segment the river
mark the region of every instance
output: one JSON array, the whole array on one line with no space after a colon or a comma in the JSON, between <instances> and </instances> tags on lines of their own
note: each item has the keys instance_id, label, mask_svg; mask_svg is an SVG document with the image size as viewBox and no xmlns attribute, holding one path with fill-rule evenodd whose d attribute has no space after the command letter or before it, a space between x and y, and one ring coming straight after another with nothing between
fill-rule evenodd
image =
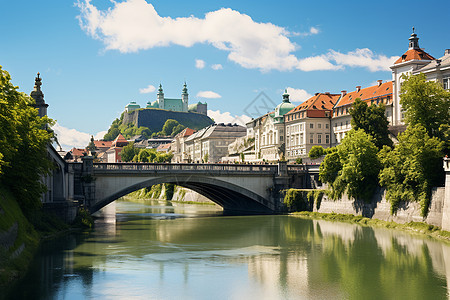
<instances>
[{"instance_id":1,"label":"river","mask_svg":"<svg viewBox=\"0 0 450 300\"><path fill-rule=\"evenodd\" d=\"M447 299L450 274L450 245L430 238L382 228L363 227L359 225L307 219L284 215L252 216L223 216L214 206L200 205L182 205L174 206L154 202L145 204L122 201L116 203L117 214L114 219L98 220L94 229L90 232L72 234L43 244L27 275L12 292L10 299Z\"/></svg>"}]
</instances>

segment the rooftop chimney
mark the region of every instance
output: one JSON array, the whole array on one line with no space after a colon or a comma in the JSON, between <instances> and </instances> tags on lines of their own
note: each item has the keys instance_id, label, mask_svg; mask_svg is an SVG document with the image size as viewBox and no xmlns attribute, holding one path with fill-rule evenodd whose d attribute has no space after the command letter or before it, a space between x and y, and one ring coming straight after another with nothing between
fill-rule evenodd
<instances>
[{"instance_id":1,"label":"rooftop chimney","mask_svg":"<svg viewBox=\"0 0 450 300\"><path fill-rule=\"evenodd\" d=\"M377 85L380 86L381 86L382 82L382 80L377 80Z\"/></svg>"},{"instance_id":2,"label":"rooftop chimney","mask_svg":"<svg viewBox=\"0 0 450 300\"><path fill-rule=\"evenodd\" d=\"M342 97L344 97L347 93L347 91L346 90L342 90L341 93Z\"/></svg>"},{"instance_id":3,"label":"rooftop chimney","mask_svg":"<svg viewBox=\"0 0 450 300\"><path fill-rule=\"evenodd\" d=\"M315 95L316 96L320 93L316 92Z\"/></svg>"},{"instance_id":4,"label":"rooftop chimney","mask_svg":"<svg viewBox=\"0 0 450 300\"><path fill-rule=\"evenodd\" d=\"M444 52L444 55L446 55L450 54L450 49L446 49Z\"/></svg>"},{"instance_id":5,"label":"rooftop chimney","mask_svg":"<svg viewBox=\"0 0 450 300\"><path fill-rule=\"evenodd\" d=\"M361 90L361 86L356 86L356 92L359 92Z\"/></svg>"}]
</instances>

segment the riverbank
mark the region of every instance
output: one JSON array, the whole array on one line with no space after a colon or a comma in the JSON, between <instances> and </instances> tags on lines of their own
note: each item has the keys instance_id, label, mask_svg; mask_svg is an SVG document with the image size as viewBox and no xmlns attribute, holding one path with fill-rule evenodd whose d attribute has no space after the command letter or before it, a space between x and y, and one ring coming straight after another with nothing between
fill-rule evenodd
<instances>
[{"instance_id":1,"label":"riverbank","mask_svg":"<svg viewBox=\"0 0 450 300\"><path fill-rule=\"evenodd\" d=\"M82 226L70 226L64 223L55 216L40 210L36 211L29 219L24 215L14 195L4 186L0 186L0 299L2 299L9 289L21 278L26 274L30 263L32 261L41 241L46 240L53 239L80 229Z\"/></svg>"},{"instance_id":2,"label":"riverbank","mask_svg":"<svg viewBox=\"0 0 450 300\"><path fill-rule=\"evenodd\" d=\"M377 219L373 219L361 216L349 214L325 213L303 211L301 212L295 212L288 214L292 216L305 218L326 220L358 224L364 226L382 227L392 229L407 231L407 232L424 234L443 241L450 242L450 232L441 229L440 227L420 222L397 223L392 221L385 221Z\"/></svg>"}]
</instances>

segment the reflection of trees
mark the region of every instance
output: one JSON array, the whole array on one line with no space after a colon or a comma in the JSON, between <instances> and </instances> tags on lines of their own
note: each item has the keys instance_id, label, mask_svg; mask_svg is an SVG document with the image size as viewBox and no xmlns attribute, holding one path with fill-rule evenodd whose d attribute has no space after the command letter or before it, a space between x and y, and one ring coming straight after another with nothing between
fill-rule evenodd
<instances>
[{"instance_id":1,"label":"reflection of trees","mask_svg":"<svg viewBox=\"0 0 450 300\"><path fill-rule=\"evenodd\" d=\"M320 269L313 279L314 283L324 281L339 285L341 289L345 291L347 297L353 299L379 298L384 299L397 299L401 298L410 299L435 299L446 298L446 292L445 287L446 283L441 276L436 276L431 261L427 244L422 242L420 255L412 255L406 245L399 244L396 238L392 236L390 248L383 251L379 246L373 229L369 227L359 227L363 229L355 232L354 240L345 242L339 235L325 235L323 241L323 251L320 262Z\"/></svg>"},{"instance_id":2,"label":"reflection of trees","mask_svg":"<svg viewBox=\"0 0 450 300\"><path fill-rule=\"evenodd\" d=\"M199 262L218 262L228 264L243 264L248 266L248 275L261 289L266 298L333 298L368 299L421 298L437 299L446 297L446 273L450 274L445 265L447 245L389 230L375 229L352 224L316 221L286 216L267 216L192 218L165 220L146 219L136 214L118 221L115 234L107 228L97 228L92 233L71 236L44 244L41 254L43 258L30 276L39 277L39 287L22 288L22 298L33 297L25 291L41 294L43 298L53 298L65 292L74 281L71 277L63 277L68 274L75 274L85 298L90 298L95 280L95 270L101 270L142 265L159 271L159 282L166 282L171 273L167 267L176 264L182 278L181 284L189 287Z\"/></svg>"}]
</instances>

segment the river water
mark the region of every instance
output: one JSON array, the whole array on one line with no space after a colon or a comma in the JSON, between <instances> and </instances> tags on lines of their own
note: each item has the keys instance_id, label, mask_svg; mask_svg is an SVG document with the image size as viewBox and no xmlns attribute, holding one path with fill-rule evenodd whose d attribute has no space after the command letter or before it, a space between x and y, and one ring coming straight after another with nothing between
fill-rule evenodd
<instances>
[{"instance_id":1,"label":"river water","mask_svg":"<svg viewBox=\"0 0 450 300\"><path fill-rule=\"evenodd\" d=\"M116 219L98 220L95 228L92 232L78 233L44 243L27 276L13 291L9 298L14 299L445 299L449 296L448 281L450 274L450 249L449 245L424 236L414 235L388 229L365 227L359 225L318 220L312 220L289 216L223 216L214 206L196 205L180 205L176 207L164 204L153 203L143 204L119 201L116 206L117 210Z\"/></svg>"}]
</instances>

